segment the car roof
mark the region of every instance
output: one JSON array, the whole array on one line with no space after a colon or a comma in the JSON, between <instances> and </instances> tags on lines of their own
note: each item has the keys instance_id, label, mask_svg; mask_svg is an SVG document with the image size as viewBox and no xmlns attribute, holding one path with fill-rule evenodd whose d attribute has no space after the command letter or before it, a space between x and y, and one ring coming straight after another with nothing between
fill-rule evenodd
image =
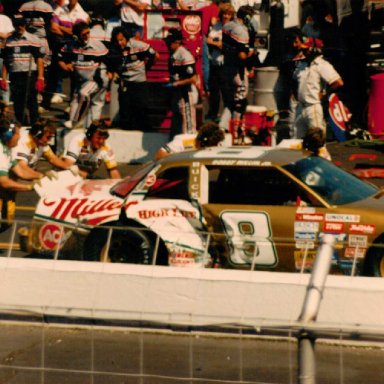
<instances>
[{"instance_id":1,"label":"car roof","mask_svg":"<svg viewBox=\"0 0 384 384\"><path fill-rule=\"evenodd\" d=\"M303 159L311 155L311 153L307 151L284 148L261 146L235 146L231 147L214 147L198 150L180 152L164 158L162 162L166 163L171 162L191 162L196 160L210 163L216 160L253 160L267 162L277 165L283 165ZM245 162L244 165L248 165Z\"/></svg>"}]
</instances>

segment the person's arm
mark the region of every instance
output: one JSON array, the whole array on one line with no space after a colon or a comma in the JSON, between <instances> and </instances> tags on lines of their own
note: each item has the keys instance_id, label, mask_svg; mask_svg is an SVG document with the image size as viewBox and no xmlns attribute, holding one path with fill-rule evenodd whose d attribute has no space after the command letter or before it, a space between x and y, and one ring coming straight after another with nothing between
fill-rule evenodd
<instances>
[{"instance_id":1,"label":"person's arm","mask_svg":"<svg viewBox=\"0 0 384 384\"><path fill-rule=\"evenodd\" d=\"M172 83L174 88L175 87L182 86L192 84L196 84L197 80L197 76L196 74L192 76L191 77L179 80L176 81Z\"/></svg>"},{"instance_id":2,"label":"person's arm","mask_svg":"<svg viewBox=\"0 0 384 384\"><path fill-rule=\"evenodd\" d=\"M108 170L109 176L112 179L121 179L121 176L119 170L117 168L113 168Z\"/></svg>"},{"instance_id":3,"label":"person's arm","mask_svg":"<svg viewBox=\"0 0 384 384\"><path fill-rule=\"evenodd\" d=\"M15 181L11 179L7 176L3 175L4 176L0 176L0 188L14 191L18 192L31 191L33 188L33 184L26 184Z\"/></svg>"},{"instance_id":4,"label":"person's arm","mask_svg":"<svg viewBox=\"0 0 384 384\"><path fill-rule=\"evenodd\" d=\"M161 159L162 158L166 157L170 155L170 152L169 152L165 149L163 147L159 149L156 153L154 159L157 160Z\"/></svg>"},{"instance_id":5,"label":"person's arm","mask_svg":"<svg viewBox=\"0 0 384 384\"><path fill-rule=\"evenodd\" d=\"M149 8L149 5L136 0L124 0L124 4L125 2L127 4L137 12L142 12L146 9Z\"/></svg>"},{"instance_id":6,"label":"person's arm","mask_svg":"<svg viewBox=\"0 0 384 384\"><path fill-rule=\"evenodd\" d=\"M20 178L26 180L33 180L42 178L44 176L43 173L34 170L30 167L29 166L26 161L22 160L18 160L16 166L12 167L12 171Z\"/></svg>"},{"instance_id":7,"label":"person's arm","mask_svg":"<svg viewBox=\"0 0 384 384\"><path fill-rule=\"evenodd\" d=\"M0 39L5 40L12 34L12 32L2 33L0 31Z\"/></svg>"},{"instance_id":8,"label":"person's arm","mask_svg":"<svg viewBox=\"0 0 384 384\"><path fill-rule=\"evenodd\" d=\"M340 78L338 79L337 80L333 82L329 85L330 89L335 90L341 88L344 84L343 80Z\"/></svg>"}]
</instances>

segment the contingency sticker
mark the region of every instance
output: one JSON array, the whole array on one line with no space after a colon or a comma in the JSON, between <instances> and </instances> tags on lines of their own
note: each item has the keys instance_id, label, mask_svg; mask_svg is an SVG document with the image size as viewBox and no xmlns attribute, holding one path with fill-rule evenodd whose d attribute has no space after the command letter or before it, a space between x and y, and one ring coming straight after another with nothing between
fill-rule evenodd
<instances>
[{"instance_id":1,"label":"contingency sticker","mask_svg":"<svg viewBox=\"0 0 384 384\"><path fill-rule=\"evenodd\" d=\"M299 221L295 221L294 224L294 229L295 233L298 232L318 232L319 230L319 222L315 222Z\"/></svg>"},{"instance_id":2,"label":"contingency sticker","mask_svg":"<svg viewBox=\"0 0 384 384\"><path fill-rule=\"evenodd\" d=\"M367 240L367 236L365 235L349 235L348 244L349 246L354 247L359 247L366 248L367 246L368 241Z\"/></svg>"},{"instance_id":3,"label":"contingency sticker","mask_svg":"<svg viewBox=\"0 0 384 384\"><path fill-rule=\"evenodd\" d=\"M315 243L312 241L296 241L295 246L299 249L314 249L315 247Z\"/></svg>"},{"instance_id":4,"label":"contingency sticker","mask_svg":"<svg viewBox=\"0 0 384 384\"><path fill-rule=\"evenodd\" d=\"M324 214L320 213L297 213L296 216L296 220L301 221L305 221L320 222L324 220Z\"/></svg>"},{"instance_id":5,"label":"contingency sticker","mask_svg":"<svg viewBox=\"0 0 384 384\"><path fill-rule=\"evenodd\" d=\"M364 234L371 235L375 233L376 229L375 225L363 224L351 224L349 227L349 231L350 233L359 234Z\"/></svg>"},{"instance_id":6,"label":"contingency sticker","mask_svg":"<svg viewBox=\"0 0 384 384\"><path fill-rule=\"evenodd\" d=\"M353 247L347 247L345 250L345 252L344 257L347 258L354 259L355 257L358 258L364 258L366 253L366 249L365 248Z\"/></svg>"},{"instance_id":7,"label":"contingency sticker","mask_svg":"<svg viewBox=\"0 0 384 384\"><path fill-rule=\"evenodd\" d=\"M299 270L303 268L306 269L312 269L316 255L316 251L304 251L300 250L298 251L294 251L294 255L295 265L296 270ZM304 262L304 267L303 265Z\"/></svg>"},{"instance_id":8,"label":"contingency sticker","mask_svg":"<svg viewBox=\"0 0 384 384\"><path fill-rule=\"evenodd\" d=\"M344 214L339 214L327 213L325 216L325 221L336 222L347 222L356 223L360 222L360 215Z\"/></svg>"},{"instance_id":9,"label":"contingency sticker","mask_svg":"<svg viewBox=\"0 0 384 384\"><path fill-rule=\"evenodd\" d=\"M323 227L324 232L337 233L339 233L344 232L345 226L345 224L344 223L334 222L325 222Z\"/></svg>"}]
</instances>

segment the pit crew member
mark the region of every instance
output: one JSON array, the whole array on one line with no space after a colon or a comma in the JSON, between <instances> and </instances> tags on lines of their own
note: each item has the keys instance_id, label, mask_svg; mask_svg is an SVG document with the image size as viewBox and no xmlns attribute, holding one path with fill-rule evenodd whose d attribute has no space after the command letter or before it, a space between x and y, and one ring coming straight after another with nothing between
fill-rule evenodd
<instances>
[{"instance_id":1,"label":"pit crew member","mask_svg":"<svg viewBox=\"0 0 384 384\"><path fill-rule=\"evenodd\" d=\"M63 159L67 166L77 165L79 169L79 174L83 177L92 178L94 173L98 170L102 162L104 162L110 178L117 179L121 178L120 173L118 169L113 150L107 142L109 135L108 129L107 128L103 121L97 120L92 123L85 133L80 133L73 137L69 143L68 147L64 149Z\"/></svg>"}]
</instances>

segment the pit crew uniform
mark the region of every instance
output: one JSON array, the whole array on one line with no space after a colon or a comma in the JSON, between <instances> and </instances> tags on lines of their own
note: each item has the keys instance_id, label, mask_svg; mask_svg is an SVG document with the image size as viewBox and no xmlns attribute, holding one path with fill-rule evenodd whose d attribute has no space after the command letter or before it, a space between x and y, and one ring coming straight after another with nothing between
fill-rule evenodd
<instances>
[{"instance_id":1,"label":"pit crew uniform","mask_svg":"<svg viewBox=\"0 0 384 384\"><path fill-rule=\"evenodd\" d=\"M70 121L79 122L85 118L84 126L87 128L92 121L100 118L105 99L105 94L108 84L107 69L104 62L108 51L106 47L99 41L91 39L83 46L75 41L65 45L59 54L59 61L63 61L66 63L72 63L74 68L73 79L73 97L70 106Z\"/></svg>"},{"instance_id":2,"label":"pit crew uniform","mask_svg":"<svg viewBox=\"0 0 384 384\"><path fill-rule=\"evenodd\" d=\"M302 137L310 127L318 127L326 131L326 125L324 119L323 108L321 103L320 94L322 93L326 86L331 84L340 78L340 76L333 66L320 55L315 58L308 66L303 69L299 69L294 72L294 78L298 83L298 92L297 90L298 105L297 114L295 122L295 128L297 132L297 137Z\"/></svg>"},{"instance_id":3,"label":"pit crew uniform","mask_svg":"<svg viewBox=\"0 0 384 384\"><path fill-rule=\"evenodd\" d=\"M36 167L38 161L43 157L48 160L54 156L55 156L50 146L49 145L43 146L37 145L29 131L23 128L20 132L20 138L18 143L16 147L12 148L12 160L16 161L23 160L33 169Z\"/></svg>"},{"instance_id":4,"label":"pit crew uniform","mask_svg":"<svg viewBox=\"0 0 384 384\"><path fill-rule=\"evenodd\" d=\"M152 65L156 56L156 51L148 44L135 38L130 38L122 53L116 70L120 77L119 96L119 111L121 127L122 129L149 131L151 127L148 117L148 112L147 108L148 100L148 89L147 85L146 69Z\"/></svg>"},{"instance_id":5,"label":"pit crew uniform","mask_svg":"<svg viewBox=\"0 0 384 384\"><path fill-rule=\"evenodd\" d=\"M44 48L46 54L44 60L44 65L47 67L50 63L50 51L47 39L47 35L46 30L47 26L50 26L50 20L52 16L53 12L51 5L46 2L42 0L32 0L21 5L19 11L24 17L26 21L27 25L27 31L36 36L40 39L41 43Z\"/></svg>"},{"instance_id":6,"label":"pit crew uniform","mask_svg":"<svg viewBox=\"0 0 384 384\"><path fill-rule=\"evenodd\" d=\"M246 60L239 59L239 54L243 52L248 54L249 50L249 34L245 25L241 24L237 20L233 20L223 25L223 37L224 71L226 79L226 93L229 99L228 104L231 113L233 134L237 137L243 135L242 121L247 106L248 80L246 73Z\"/></svg>"},{"instance_id":7,"label":"pit crew uniform","mask_svg":"<svg viewBox=\"0 0 384 384\"><path fill-rule=\"evenodd\" d=\"M15 212L16 205L15 200L16 195L14 191L0 189L0 233L1 233L8 229L10 225L14 220ZM0 176L9 176L10 169L16 165L16 161L12 160L11 155L11 150L5 145L0 140Z\"/></svg>"},{"instance_id":8,"label":"pit crew uniform","mask_svg":"<svg viewBox=\"0 0 384 384\"><path fill-rule=\"evenodd\" d=\"M64 151L63 158L70 158L74 160L79 169L86 172L90 175L97 171L103 161L108 171L109 170L116 168L117 164L114 153L112 149L107 142L99 149L95 151L92 149L89 142L86 138L85 134L78 134L72 138L68 146Z\"/></svg>"},{"instance_id":9,"label":"pit crew uniform","mask_svg":"<svg viewBox=\"0 0 384 384\"><path fill-rule=\"evenodd\" d=\"M11 96L14 103L14 109L16 118L19 122L24 123L24 110L26 106L29 111L30 124L32 125L39 117L38 111L37 92L35 85L37 78L37 60L45 58L45 51L41 43L39 38L26 31L19 38L14 32L6 41L3 53L4 64L8 71L9 75Z\"/></svg>"},{"instance_id":10,"label":"pit crew uniform","mask_svg":"<svg viewBox=\"0 0 384 384\"><path fill-rule=\"evenodd\" d=\"M172 141L162 146L162 149L170 154L173 153L179 153L187 150L191 150L196 149L196 143L195 145L197 134L180 134L173 137Z\"/></svg>"},{"instance_id":11,"label":"pit crew uniform","mask_svg":"<svg viewBox=\"0 0 384 384\"><path fill-rule=\"evenodd\" d=\"M185 133L196 133L197 129L196 124L196 114L195 105L198 100L198 92L196 87L192 84L176 86L172 88L172 125L171 132L172 134ZM195 65L195 60L190 52L183 46L179 46L171 55L169 61L169 70L171 83L189 78L196 74Z\"/></svg>"}]
</instances>

